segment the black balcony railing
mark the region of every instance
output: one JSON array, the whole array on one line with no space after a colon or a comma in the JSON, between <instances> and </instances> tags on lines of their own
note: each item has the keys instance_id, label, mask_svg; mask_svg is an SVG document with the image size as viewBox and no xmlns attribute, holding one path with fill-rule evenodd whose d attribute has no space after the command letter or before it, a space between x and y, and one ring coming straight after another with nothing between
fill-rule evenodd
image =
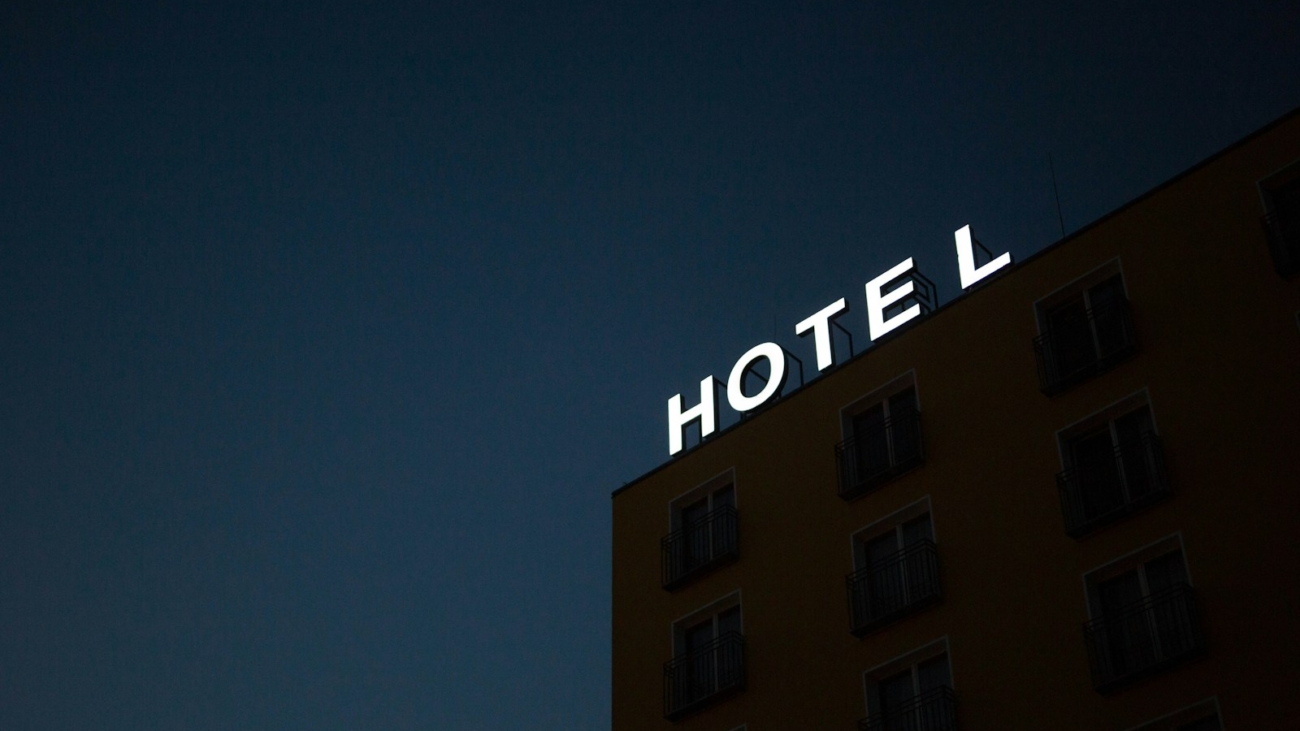
<instances>
[{"instance_id":1,"label":"black balcony railing","mask_svg":"<svg viewBox=\"0 0 1300 731\"><path fill-rule=\"evenodd\" d=\"M854 499L882 485L923 462L924 454L919 411L904 410L886 419L881 426L857 434L834 447L838 474L839 495L846 500Z\"/></svg>"},{"instance_id":2,"label":"black balcony railing","mask_svg":"<svg viewBox=\"0 0 1300 731\"><path fill-rule=\"evenodd\" d=\"M1046 395L1056 394L1080 382L1107 370L1135 353L1138 345L1128 300L1119 299L1111 303L1085 310L1083 315L1077 318L1058 320L1032 342L1037 359L1041 390Z\"/></svg>"},{"instance_id":3,"label":"black balcony railing","mask_svg":"<svg viewBox=\"0 0 1300 731\"><path fill-rule=\"evenodd\" d=\"M941 597L936 546L932 541L924 540L907 547L882 561L854 572L846 577L850 614L850 629L856 635L861 636L892 621L937 602Z\"/></svg>"},{"instance_id":4,"label":"black balcony railing","mask_svg":"<svg viewBox=\"0 0 1300 731\"><path fill-rule=\"evenodd\" d=\"M1144 599L1087 623L1084 627L1094 686L1098 692L1106 693L1190 659L1204 652L1205 644L1201 631L1198 610L1191 587L1184 583L1179 583L1152 594Z\"/></svg>"},{"instance_id":5,"label":"black balcony railing","mask_svg":"<svg viewBox=\"0 0 1300 731\"><path fill-rule=\"evenodd\" d=\"M1280 215L1275 211L1264 216L1261 221L1267 237L1270 251L1276 271L1283 277L1289 277L1300 271L1300 211L1295 211L1293 215Z\"/></svg>"},{"instance_id":6,"label":"black balcony railing","mask_svg":"<svg viewBox=\"0 0 1300 731\"><path fill-rule=\"evenodd\" d=\"M1166 497L1169 493L1163 450L1158 436L1148 432L1135 441L1119 445L1109 457L1081 463L1058 474L1057 479L1067 534L1076 538Z\"/></svg>"},{"instance_id":7,"label":"black balcony railing","mask_svg":"<svg viewBox=\"0 0 1300 731\"><path fill-rule=\"evenodd\" d=\"M859 731L956 731L957 727L955 697L951 688L945 686L920 694L901 706L871 715L860 721L858 725Z\"/></svg>"},{"instance_id":8,"label":"black balcony railing","mask_svg":"<svg viewBox=\"0 0 1300 731\"><path fill-rule=\"evenodd\" d=\"M745 685L744 639L740 632L727 632L698 650L678 657L664 665L664 717L670 720L677 720L736 691L743 690Z\"/></svg>"},{"instance_id":9,"label":"black balcony railing","mask_svg":"<svg viewBox=\"0 0 1300 731\"><path fill-rule=\"evenodd\" d=\"M711 569L737 558L737 512L734 507L727 505L716 508L701 519L690 523L664 537L661 541L661 570L663 588L670 590L677 588Z\"/></svg>"}]
</instances>

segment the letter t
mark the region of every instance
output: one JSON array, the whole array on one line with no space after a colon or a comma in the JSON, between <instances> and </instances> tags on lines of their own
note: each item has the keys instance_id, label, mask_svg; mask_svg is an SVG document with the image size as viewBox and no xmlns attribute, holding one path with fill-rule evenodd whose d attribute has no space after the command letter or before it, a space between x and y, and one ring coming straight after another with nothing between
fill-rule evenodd
<instances>
[{"instance_id":1,"label":"letter t","mask_svg":"<svg viewBox=\"0 0 1300 731\"><path fill-rule=\"evenodd\" d=\"M814 335L817 359L817 367L820 372L834 364L834 357L830 327L830 320L848 309L845 298L840 298L838 301L824 308L796 325L795 330L797 335L803 335L811 329Z\"/></svg>"}]
</instances>

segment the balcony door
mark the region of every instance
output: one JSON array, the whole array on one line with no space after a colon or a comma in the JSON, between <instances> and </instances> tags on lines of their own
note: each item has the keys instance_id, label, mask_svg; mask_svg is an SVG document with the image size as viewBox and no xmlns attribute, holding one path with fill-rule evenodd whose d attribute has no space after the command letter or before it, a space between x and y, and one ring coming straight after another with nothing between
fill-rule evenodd
<instances>
[{"instance_id":1,"label":"balcony door","mask_svg":"<svg viewBox=\"0 0 1300 731\"><path fill-rule=\"evenodd\" d=\"M913 549L924 543L933 540L933 530L929 513L894 527L888 532L863 543L863 562L869 568L868 589L868 604L871 616L881 616L905 607L930 586L925 554Z\"/></svg>"},{"instance_id":2,"label":"balcony door","mask_svg":"<svg viewBox=\"0 0 1300 731\"><path fill-rule=\"evenodd\" d=\"M858 478L863 479L888 471L893 466L919 455L919 437L910 418L917 412L915 388L908 388L877 403L852 417L852 428L857 459Z\"/></svg>"},{"instance_id":3,"label":"balcony door","mask_svg":"<svg viewBox=\"0 0 1300 731\"><path fill-rule=\"evenodd\" d=\"M1144 406L1072 438L1067 444L1067 459L1076 473L1085 520L1090 521L1145 496L1154 488L1152 454L1146 445L1147 436L1153 432L1150 410Z\"/></svg>"},{"instance_id":4,"label":"balcony door","mask_svg":"<svg viewBox=\"0 0 1300 731\"><path fill-rule=\"evenodd\" d=\"M1152 665L1185 649L1185 623L1179 615L1181 605L1155 601L1168 590L1187 581L1184 559L1181 550L1158 557L1114 577L1098 583L1095 587L1096 608L1105 620L1105 636L1103 641L1112 673L1117 677Z\"/></svg>"},{"instance_id":5,"label":"balcony door","mask_svg":"<svg viewBox=\"0 0 1300 731\"><path fill-rule=\"evenodd\" d=\"M740 607L735 606L685 628L679 654L688 659L681 678L684 701L688 703L706 697L731 684L734 671L723 647L719 640L732 632L739 633L741 629Z\"/></svg>"},{"instance_id":6,"label":"balcony door","mask_svg":"<svg viewBox=\"0 0 1300 731\"><path fill-rule=\"evenodd\" d=\"M877 687L879 728L883 731L938 731L952 728L946 704L931 702L942 688L951 687L951 678L947 654L939 656L919 663L879 681Z\"/></svg>"},{"instance_id":7,"label":"balcony door","mask_svg":"<svg viewBox=\"0 0 1300 731\"><path fill-rule=\"evenodd\" d=\"M1124 348L1128 342L1120 309L1125 298L1122 279L1119 275L1115 275L1056 305L1046 312L1046 323L1050 337L1051 362L1058 380L1090 367L1099 360Z\"/></svg>"},{"instance_id":8,"label":"balcony door","mask_svg":"<svg viewBox=\"0 0 1300 731\"><path fill-rule=\"evenodd\" d=\"M726 552L734 542L734 536L715 519L720 508L735 506L734 486L727 485L682 508L680 514L680 523L683 534L683 544L681 574L710 562L716 556Z\"/></svg>"}]
</instances>

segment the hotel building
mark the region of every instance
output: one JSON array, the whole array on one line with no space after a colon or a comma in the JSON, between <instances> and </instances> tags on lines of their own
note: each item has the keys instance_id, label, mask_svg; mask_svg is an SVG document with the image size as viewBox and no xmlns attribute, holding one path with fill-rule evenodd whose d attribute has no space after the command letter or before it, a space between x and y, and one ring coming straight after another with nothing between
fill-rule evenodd
<instances>
[{"instance_id":1,"label":"hotel building","mask_svg":"<svg viewBox=\"0 0 1300 731\"><path fill-rule=\"evenodd\" d=\"M1300 115L1299 109L1031 257L996 273L965 293L621 488L613 494L612 731L682 729L705 731L916 731L1042 729L1192 731L1300 728L1300 400Z\"/></svg>"}]
</instances>

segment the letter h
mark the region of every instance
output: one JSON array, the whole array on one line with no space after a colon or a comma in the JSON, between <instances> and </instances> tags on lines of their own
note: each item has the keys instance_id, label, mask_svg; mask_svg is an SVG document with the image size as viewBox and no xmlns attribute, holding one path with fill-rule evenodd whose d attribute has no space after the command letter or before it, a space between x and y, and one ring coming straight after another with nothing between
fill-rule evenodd
<instances>
[{"instance_id":1,"label":"letter h","mask_svg":"<svg viewBox=\"0 0 1300 731\"><path fill-rule=\"evenodd\" d=\"M715 432L718 421L718 409L714 378L711 374L700 382L700 403L683 413L681 394L675 395L668 400L669 451L672 456L683 450L683 437L685 429L692 421L700 420L700 440Z\"/></svg>"}]
</instances>

